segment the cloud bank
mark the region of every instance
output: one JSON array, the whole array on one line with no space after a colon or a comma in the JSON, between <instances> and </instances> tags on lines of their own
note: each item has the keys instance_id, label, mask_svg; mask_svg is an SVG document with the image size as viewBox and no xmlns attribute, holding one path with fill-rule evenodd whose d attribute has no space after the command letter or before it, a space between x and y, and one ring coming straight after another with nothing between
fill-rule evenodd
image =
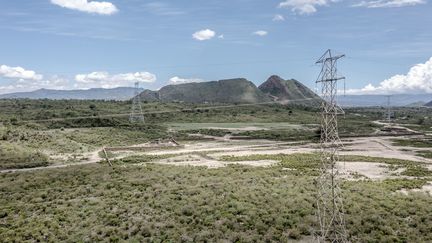
<instances>
[{"instance_id":1,"label":"cloud bank","mask_svg":"<svg viewBox=\"0 0 432 243\"><path fill-rule=\"evenodd\" d=\"M351 89L346 92L349 94L392 94L415 93L432 93L432 56L429 60L422 64L418 64L412 67L406 75L396 75L388 79L383 81L377 86L370 84L361 89Z\"/></svg>"},{"instance_id":2,"label":"cloud bank","mask_svg":"<svg viewBox=\"0 0 432 243\"><path fill-rule=\"evenodd\" d=\"M78 74L74 76L75 82L71 83L69 79L55 75L45 77L37 72L20 67L13 67L5 65L0 65L0 81L4 80L3 85L0 85L0 93L21 92L34 90L43 88L52 89L67 89L74 88L78 89L99 88L131 87L136 82L152 83L156 81L156 75L149 72L142 71L142 72L111 74L107 72L93 72L86 74ZM172 80L176 82L199 81L198 79L192 79L190 80L184 79L178 78Z\"/></svg>"},{"instance_id":3,"label":"cloud bank","mask_svg":"<svg viewBox=\"0 0 432 243\"><path fill-rule=\"evenodd\" d=\"M353 5L353 7L357 7L376 8L390 8L401 7L412 6L420 4L424 4L427 2L424 0L378 0L374 1L363 1L357 4Z\"/></svg>"},{"instance_id":4,"label":"cloud bank","mask_svg":"<svg viewBox=\"0 0 432 243\"><path fill-rule=\"evenodd\" d=\"M75 10L83 12L92 13L103 15L111 15L117 12L119 12L118 11L117 7L113 4L109 2L92 1L84 0L51 0L51 3L67 9Z\"/></svg>"},{"instance_id":5,"label":"cloud bank","mask_svg":"<svg viewBox=\"0 0 432 243\"><path fill-rule=\"evenodd\" d=\"M191 78L189 79L185 78L181 78L177 76L173 77L169 79L169 84L173 84L174 85L178 84L191 83L203 82L205 80L195 78Z\"/></svg>"},{"instance_id":6,"label":"cloud bank","mask_svg":"<svg viewBox=\"0 0 432 243\"><path fill-rule=\"evenodd\" d=\"M21 92L43 88L50 88L63 89L67 87L68 81L67 79L64 79L58 76L52 76L48 78L44 78L44 76L32 70L28 70L24 68L20 67L12 67L5 65L0 65L0 78L4 78L12 81L14 81L8 84L0 86L0 94L12 92Z\"/></svg>"},{"instance_id":7,"label":"cloud bank","mask_svg":"<svg viewBox=\"0 0 432 243\"><path fill-rule=\"evenodd\" d=\"M38 74L34 71L30 70L27 70L21 67L12 67L5 65L1 65L0 68L0 77L2 77L14 79L33 80L42 80L44 75Z\"/></svg>"},{"instance_id":8,"label":"cloud bank","mask_svg":"<svg viewBox=\"0 0 432 243\"><path fill-rule=\"evenodd\" d=\"M75 76L75 88L94 88L98 87L105 88L112 88L128 86L132 86L136 82L143 82L150 83L156 81L156 75L148 72L144 72L126 73L116 74L112 75L107 72L93 72L88 74L79 74Z\"/></svg>"},{"instance_id":9,"label":"cloud bank","mask_svg":"<svg viewBox=\"0 0 432 243\"><path fill-rule=\"evenodd\" d=\"M289 8L294 12L302 15L307 14L311 14L317 12L317 7L327 5L328 1L326 0L286 0L283 2L279 3L279 8Z\"/></svg>"}]
</instances>

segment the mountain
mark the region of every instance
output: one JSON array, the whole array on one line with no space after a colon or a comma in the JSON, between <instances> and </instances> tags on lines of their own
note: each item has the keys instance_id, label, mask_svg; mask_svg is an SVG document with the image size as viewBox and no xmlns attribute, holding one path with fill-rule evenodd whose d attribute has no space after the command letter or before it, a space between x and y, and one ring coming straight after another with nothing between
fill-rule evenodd
<instances>
[{"instance_id":1,"label":"mountain","mask_svg":"<svg viewBox=\"0 0 432 243\"><path fill-rule=\"evenodd\" d=\"M348 95L344 96L343 94L339 94L338 101L339 105L347 107L352 107L383 106L387 106L388 98L384 95ZM395 94L390 97L390 102L391 106L411 106L414 104L419 104L429 102L432 98L432 94Z\"/></svg>"},{"instance_id":2,"label":"mountain","mask_svg":"<svg viewBox=\"0 0 432 243\"><path fill-rule=\"evenodd\" d=\"M422 107L426 105L426 102L421 101L417 101L419 102L416 102L406 105L408 107Z\"/></svg>"},{"instance_id":3,"label":"mountain","mask_svg":"<svg viewBox=\"0 0 432 243\"><path fill-rule=\"evenodd\" d=\"M300 102L304 103L304 102L316 104L320 102L321 98L311 90L307 87L298 81L293 79L289 80L285 80L279 77L280 76L273 75L265 82L258 87L264 93L268 95L272 98L277 101L294 101L298 100Z\"/></svg>"},{"instance_id":4,"label":"mountain","mask_svg":"<svg viewBox=\"0 0 432 243\"><path fill-rule=\"evenodd\" d=\"M432 107L432 101L430 101L430 102L425 104L425 106L430 107Z\"/></svg>"},{"instance_id":5,"label":"mountain","mask_svg":"<svg viewBox=\"0 0 432 243\"><path fill-rule=\"evenodd\" d=\"M202 103L259 103L272 101L267 95L262 92L251 82L242 78L235 79L230 79L217 81L194 83L189 83L165 86L158 91L154 91L146 90L140 94L142 100L153 101L156 99L161 101L170 102Z\"/></svg>"},{"instance_id":6,"label":"mountain","mask_svg":"<svg viewBox=\"0 0 432 243\"><path fill-rule=\"evenodd\" d=\"M97 88L85 90L60 90L40 89L35 91L27 92L22 92L6 94L0 95L0 99L20 99L24 98L33 99L73 99L84 100L88 99L97 100L127 100L131 99L134 95L135 89L130 87L121 87L117 88L109 89Z\"/></svg>"}]
</instances>

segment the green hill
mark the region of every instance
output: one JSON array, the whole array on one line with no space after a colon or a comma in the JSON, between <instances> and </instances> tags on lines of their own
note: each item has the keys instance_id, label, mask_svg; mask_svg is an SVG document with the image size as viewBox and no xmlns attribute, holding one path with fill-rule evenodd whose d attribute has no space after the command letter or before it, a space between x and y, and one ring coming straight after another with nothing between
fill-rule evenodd
<instances>
[{"instance_id":1,"label":"green hill","mask_svg":"<svg viewBox=\"0 0 432 243\"><path fill-rule=\"evenodd\" d=\"M289 101L297 101L301 103L315 104L320 102L320 97L307 87L298 81L293 79L289 80L285 80L279 77L280 76L273 75L265 82L258 87L263 93L267 94L276 101L282 101L280 102Z\"/></svg>"},{"instance_id":2,"label":"green hill","mask_svg":"<svg viewBox=\"0 0 432 243\"><path fill-rule=\"evenodd\" d=\"M295 80L284 80L276 75L272 76L264 83L257 88L254 83L243 78L231 79L217 81L171 85L166 86L157 91L146 90L140 94L142 100L147 101L182 102L189 103L259 103L275 101L284 103L291 101L301 105L315 105L320 103L320 97L300 82Z\"/></svg>"},{"instance_id":3,"label":"green hill","mask_svg":"<svg viewBox=\"0 0 432 243\"><path fill-rule=\"evenodd\" d=\"M153 101L156 99L161 101L170 102L201 103L259 103L272 101L267 95L263 93L251 82L242 78L231 79L216 81L196 83L189 83L174 85L169 85L162 88L158 91L151 91L147 90L141 93L141 100Z\"/></svg>"}]
</instances>

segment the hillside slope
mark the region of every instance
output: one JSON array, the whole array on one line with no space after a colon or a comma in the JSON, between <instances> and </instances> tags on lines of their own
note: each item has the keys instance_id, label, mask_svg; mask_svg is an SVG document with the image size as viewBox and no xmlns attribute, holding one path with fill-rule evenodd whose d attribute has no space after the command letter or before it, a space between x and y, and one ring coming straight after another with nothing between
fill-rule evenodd
<instances>
[{"instance_id":1,"label":"hillside slope","mask_svg":"<svg viewBox=\"0 0 432 243\"><path fill-rule=\"evenodd\" d=\"M140 94L142 100L152 101L156 99L161 101L170 102L201 103L259 103L272 101L269 97L263 93L251 82L242 78L231 79L216 81L196 83L190 83L174 85L169 85L162 88L158 91L151 91L147 90Z\"/></svg>"},{"instance_id":2,"label":"hillside slope","mask_svg":"<svg viewBox=\"0 0 432 243\"><path fill-rule=\"evenodd\" d=\"M273 75L265 82L258 87L263 93L267 94L275 100L278 101L299 101L300 103L304 102L309 103L311 102L316 103L320 103L320 97L307 87L298 81L293 79L289 80L285 80L279 77L280 76Z\"/></svg>"}]
</instances>

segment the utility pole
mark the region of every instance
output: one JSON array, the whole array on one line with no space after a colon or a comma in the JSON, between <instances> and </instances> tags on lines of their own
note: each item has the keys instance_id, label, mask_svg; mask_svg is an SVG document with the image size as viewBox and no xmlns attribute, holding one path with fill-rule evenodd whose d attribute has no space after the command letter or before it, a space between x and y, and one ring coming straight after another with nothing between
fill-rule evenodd
<instances>
[{"instance_id":1,"label":"utility pole","mask_svg":"<svg viewBox=\"0 0 432 243\"><path fill-rule=\"evenodd\" d=\"M139 82L135 82L135 87L134 96L132 102L132 107L131 112L129 117L129 121L132 123L144 123L144 116L142 111L141 100L140 95Z\"/></svg>"},{"instance_id":2,"label":"utility pole","mask_svg":"<svg viewBox=\"0 0 432 243\"><path fill-rule=\"evenodd\" d=\"M390 126L391 122L391 95L387 95L387 122Z\"/></svg>"},{"instance_id":3,"label":"utility pole","mask_svg":"<svg viewBox=\"0 0 432 243\"><path fill-rule=\"evenodd\" d=\"M337 166L339 159L338 151L342 144L338 134L338 123L337 116L345 113L337 104L336 100L337 96L337 81L346 78L337 76L337 61L346 55L332 55L331 50L327 50L321 58L315 63L323 65L318 79L316 83L321 83L322 102L321 123L321 162L320 175L317 180L318 193L317 194L317 216L319 224L319 228L316 237L319 242L348 242L348 235L346 229L344 214L343 202L339 185L339 172Z\"/></svg>"}]
</instances>

